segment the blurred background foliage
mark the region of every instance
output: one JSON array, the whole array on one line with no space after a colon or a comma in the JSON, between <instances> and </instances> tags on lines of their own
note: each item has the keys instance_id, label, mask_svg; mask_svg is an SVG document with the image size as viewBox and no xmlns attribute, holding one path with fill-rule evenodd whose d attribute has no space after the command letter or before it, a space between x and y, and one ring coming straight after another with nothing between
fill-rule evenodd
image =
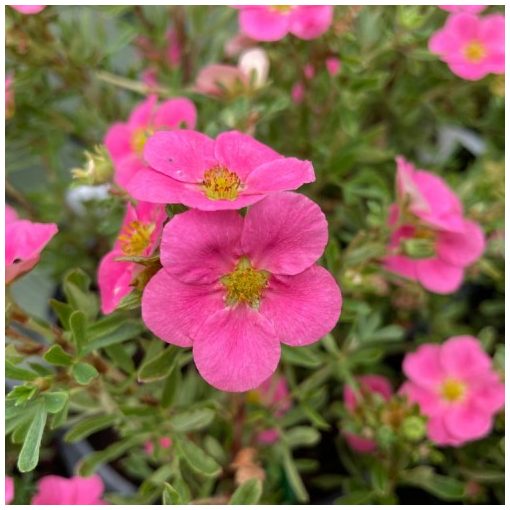
<instances>
[{"instance_id":1,"label":"blurred background foliage","mask_svg":"<svg viewBox=\"0 0 510 510\"><path fill-rule=\"evenodd\" d=\"M447 14L434 6L336 6L333 27L321 38L306 42L289 36L277 43L263 44L271 63L268 85L254 93L221 100L194 93L192 84L200 69L210 63L237 63L225 55L224 44L237 33L237 11L229 7L201 6L51 6L36 16L24 16L6 7L6 73L14 76L15 111L6 123L6 200L28 219L58 223L60 232L45 251L37 268L12 286L12 296L21 309L35 318L20 321L40 333L50 345L63 345L73 356L58 378L41 363L34 373L48 380L49 387L28 391L35 378L25 379L14 399L29 418L12 424L13 438L8 445L8 473L14 468L32 422L26 410L48 405L48 392L65 394L66 405L56 412L54 428L78 426L85 418L111 416L75 438L81 439L98 430L108 429L112 437L81 465L82 473L92 473L101 462L113 462L139 490L131 495L111 494L111 502L193 501L230 495L235 487L231 456L245 436L231 423L239 409L238 397L214 391L198 378L187 352L173 351L142 329L137 310L120 310L107 319L98 317L95 280L98 261L111 246L124 211L119 194L99 194L99 198L78 203L70 169L84 165L84 152L101 143L110 124L127 118L133 107L149 92L140 77L148 67L157 70L160 97L189 96L199 109L197 129L213 136L227 129L245 130L283 154L309 159L314 165L318 180L300 190L318 202L329 218L330 238L323 262L338 280L345 299L340 325L323 341L310 347L284 351L281 368L289 382L296 406L278 424L264 408L249 409L246 435L256 423L281 427L283 440L257 453L266 473L262 503L321 501L390 503L402 500L503 501L502 416L491 437L463 448L438 450L423 441L424 457L413 460L405 438L398 449L365 458L350 453L337 429L344 418L341 388L354 375L377 372L388 376L399 386L402 354L423 342L440 342L459 333L478 337L503 371L504 297L504 77L491 75L475 83L460 79L426 49L429 36L443 25ZM398 153L443 177L462 198L467 216L481 223L489 240L485 256L469 270L464 286L454 296L434 296L415 285L383 272L379 262L388 240L387 207L394 201L395 157ZM174 438L175 454L148 462L139 445L163 429ZM165 55L168 30L175 32L184 50L180 66L170 66ZM39 471L48 470L55 455L55 435L45 434ZM342 61L341 73L332 78L323 63L332 54ZM304 101L295 105L289 94L297 80L305 84ZM17 497L21 502L33 476L25 474ZM89 348L80 344L80 316L86 317L85 335ZM141 50L141 36L151 42L151 58ZM398 475L388 480L387 462L395 463ZM303 74L306 63L315 67L313 80ZM13 366L27 356L11 350ZM60 330L56 338L53 323L58 314ZM62 303L48 308L50 297ZM253 495L258 489L250 486L244 492Z\"/></svg>"}]
</instances>

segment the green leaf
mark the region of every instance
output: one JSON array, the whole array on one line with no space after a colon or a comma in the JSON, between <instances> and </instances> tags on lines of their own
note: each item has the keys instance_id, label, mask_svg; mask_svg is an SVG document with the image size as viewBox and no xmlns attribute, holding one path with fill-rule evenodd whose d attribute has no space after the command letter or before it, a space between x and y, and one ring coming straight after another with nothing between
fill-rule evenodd
<instances>
[{"instance_id":1,"label":"green leaf","mask_svg":"<svg viewBox=\"0 0 510 510\"><path fill-rule=\"evenodd\" d=\"M328 430L331 428L328 422L324 420L317 411L305 402L301 402L300 405L301 408L313 425L322 430Z\"/></svg>"},{"instance_id":2,"label":"green leaf","mask_svg":"<svg viewBox=\"0 0 510 510\"><path fill-rule=\"evenodd\" d=\"M80 362L73 366L71 371L74 378L79 384L84 385L88 385L94 378L98 376L98 372L93 366L88 363Z\"/></svg>"},{"instance_id":3,"label":"green leaf","mask_svg":"<svg viewBox=\"0 0 510 510\"><path fill-rule=\"evenodd\" d=\"M54 392L45 392L43 395L47 411L52 414L56 414L62 410L66 404L69 398L69 393L62 391L56 391Z\"/></svg>"},{"instance_id":4,"label":"green leaf","mask_svg":"<svg viewBox=\"0 0 510 510\"><path fill-rule=\"evenodd\" d=\"M30 381L35 380L38 376L38 374L29 370L20 367L7 360L5 363L5 374L6 378L22 381Z\"/></svg>"},{"instance_id":5,"label":"green leaf","mask_svg":"<svg viewBox=\"0 0 510 510\"><path fill-rule=\"evenodd\" d=\"M73 360L72 356L65 352L60 345L57 344L50 347L43 357L47 362L57 366L70 366Z\"/></svg>"},{"instance_id":6,"label":"green leaf","mask_svg":"<svg viewBox=\"0 0 510 510\"><path fill-rule=\"evenodd\" d=\"M285 433L284 438L286 442L290 448L294 448L302 446L312 446L316 444L320 439L320 435L318 431L311 427L300 426L302 427L296 427L292 429Z\"/></svg>"},{"instance_id":7,"label":"green leaf","mask_svg":"<svg viewBox=\"0 0 510 510\"><path fill-rule=\"evenodd\" d=\"M75 442L81 440L98 431L109 427L117 421L117 415L100 415L98 416L93 416L81 420L75 425L65 434L64 439L67 442Z\"/></svg>"},{"instance_id":8,"label":"green leaf","mask_svg":"<svg viewBox=\"0 0 510 510\"><path fill-rule=\"evenodd\" d=\"M180 455L194 471L208 477L215 477L221 473L221 466L203 450L193 443L182 437L175 442L177 449Z\"/></svg>"},{"instance_id":9,"label":"green leaf","mask_svg":"<svg viewBox=\"0 0 510 510\"><path fill-rule=\"evenodd\" d=\"M31 399L36 395L38 391L36 387L29 384L17 386L7 395L7 399L15 401L15 405L19 406Z\"/></svg>"},{"instance_id":10,"label":"green leaf","mask_svg":"<svg viewBox=\"0 0 510 510\"><path fill-rule=\"evenodd\" d=\"M118 344L105 347L105 351L107 355L114 364L118 367L126 372L126 373L131 374L135 371L135 366L133 361L129 353L125 348L125 347Z\"/></svg>"},{"instance_id":11,"label":"green leaf","mask_svg":"<svg viewBox=\"0 0 510 510\"><path fill-rule=\"evenodd\" d=\"M229 504L234 505L250 505L257 504L261 498L262 492L262 482L258 479L253 478L248 480L238 487L230 499Z\"/></svg>"},{"instance_id":12,"label":"green leaf","mask_svg":"<svg viewBox=\"0 0 510 510\"><path fill-rule=\"evenodd\" d=\"M349 493L336 499L334 502L335 505L351 505L366 504L372 502L372 498L375 497L373 493L367 490L357 490Z\"/></svg>"},{"instance_id":13,"label":"green leaf","mask_svg":"<svg viewBox=\"0 0 510 510\"><path fill-rule=\"evenodd\" d=\"M177 349L173 347L169 347L162 350L155 356L143 364L140 369L138 375L138 380L145 383L152 382L162 379L168 376L173 369L176 359Z\"/></svg>"},{"instance_id":14,"label":"green leaf","mask_svg":"<svg viewBox=\"0 0 510 510\"><path fill-rule=\"evenodd\" d=\"M300 366L307 368L316 368L323 364L322 360L314 353L310 347L289 347L285 345L282 345L282 360L285 362L293 365Z\"/></svg>"},{"instance_id":15,"label":"green leaf","mask_svg":"<svg viewBox=\"0 0 510 510\"><path fill-rule=\"evenodd\" d=\"M168 376L165 382L162 394L161 401L161 406L167 408L171 406L174 401L177 391L180 386L181 381L182 377L181 370L176 362L174 368Z\"/></svg>"},{"instance_id":16,"label":"green leaf","mask_svg":"<svg viewBox=\"0 0 510 510\"><path fill-rule=\"evenodd\" d=\"M404 473L402 476L402 482L411 485L421 488L442 499L450 501L459 501L465 496L465 483L450 477L435 474L432 468L425 466L420 466Z\"/></svg>"},{"instance_id":17,"label":"green leaf","mask_svg":"<svg viewBox=\"0 0 510 510\"><path fill-rule=\"evenodd\" d=\"M210 409L198 409L191 411L180 413L173 416L170 420L170 424L177 432L188 432L202 429L208 426L214 420L214 412Z\"/></svg>"},{"instance_id":18,"label":"green leaf","mask_svg":"<svg viewBox=\"0 0 510 510\"><path fill-rule=\"evenodd\" d=\"M47 413L44 406L41 404L35 413L26 435L19 455L17 464L19 471L23 473L31 471L37 466L39 458L39 453L42 439L47 417Z\"/></svg>"},{"instance_id":19,"label":"green leaf","mask_svg":"<svg viewBox=\"0 0 510 510\"><path fill-rule=\"evenodd\" d=\"M112 461L118 458L126 452L139 444L145 440L146 436L138 434L138 435L127 438L116 443L101 451L93 452L80 462L78 469L79 475L85 477L91 476L96 470L98 466Z\"/></svg>"},{"instance_id":20,"label":"green leaf","mask_svg":"<svg viewBox=\"0 0 510 510\"><path fill-rule=\"evenodd\" d=\"M69 330L69 318L73 312L73 308L69 304L58 301L52 298L49 302L52 309L56 314L64 330Z\"/></svg>"},{"instance_id":21,"label":"green leaf","mask_svg":"<svg viewBox=\"0 0 510 510\"><path fill-rule=\"evenodd\" d=\"M115 345L130 339L136 338L145 328L139 321L131 320L128 321L124 320L123 324L118 329L109 332L89 342L88 343L83 350L83 354L86 354L98 349Z\"/></svg>"},{"instance_id":22,"label":"green leaf","mask_svg":"<svg viewBox=\"0 0 510 510\"><path fill-rule=\"evenodd\" d=\"M69 324L73 340L80 354L87 342L87 320L84 313L80 311L76 311L71 314L69 321Z\"/></svg>"},{"instance_id":23,"label":"green leaf","mask_svg":"<svg viewBox=\"0 0 510 510\"><path fill-rule=\"evenodd\" d=\"M377 461L374 461L373 465L372 465L370 470L371 478L372 485L378 495L385 495L389 493L390 489L390 484L388 476L388 472L387 468Z\"/></svg>"},{"instance_id":24,"label":"green leaf","mask_svg":"<svg viewBox=\"0 0 510 510\"><path fill-rule=\"evenodd\" d=\"M298 501L304 503L308 501L309 497L305 487L292 457L290 453L287 449L283 449L283 465L286 476L291 487Z\"/></svg>"},{"instance_id":25,"label":"green leaf","mask_svg":"<svg viewBox=\"0 0 510 510\"><path fill-rule=\"evenodd\" d=\"M92 319L95 318L98 312L98 304L96 296L89 291L90 279L81 269L75 269L67 274L64 279L63 286L63 290L67 300L74 310L83 312L88 319Z\"/></svg>"},{"instance_id":26,"label":"green leaf","mask_svg":"<svg viewBox=\"0 0 510 510\"><path fill-rule=\"evenodd\" d=\"M173 486L166 482L165 484L162 496L162 500L164 505L178 505L183 504L179 494Z\"/></svg>"}]
</instances>

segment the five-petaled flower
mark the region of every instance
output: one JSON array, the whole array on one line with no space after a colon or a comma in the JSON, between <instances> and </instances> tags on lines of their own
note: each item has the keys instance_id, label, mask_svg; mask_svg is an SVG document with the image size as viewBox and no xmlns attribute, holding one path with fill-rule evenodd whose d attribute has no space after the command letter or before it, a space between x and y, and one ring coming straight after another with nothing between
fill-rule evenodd
<instances>
[{"instance_id":1,"label":"five-petaled flower","mask_svg":"<svg viewBox=\"0 0 510 510\"><path fill-rule=\"evenodd\" d=\"M194 129L196 121L196 109L192 101L186 98L176 98L168 100L158 105L156 95L151 95L133 110L127 122L118 122L112 125L105 136L105 144L114 163L115 169L115 183L125 188L131 179L143 165L143 152L146 141L156 131L182 128L183 127Z\"/></svg>"},{"instance_id":2,"label":"five-petaled flower","mask_svg":"<svg viewBox=\"0 0 510 510\"><path fill-rule=\"evenodd\" d=\"M32 500L32 505L105 505L106 503L101 499L104 491L104 485L100 477L96 475L86 478L77 476L70 478L66 478L54 475L49 475L39 479L37 491Z\"/></svg>"},{"instance_id":3,"label":"five-petaled flower","mask_svg":"<svg viewBox=\"0 0 510 510\"><path fill-rule=\"evenodd\" d=\"M252 39L260 41L278 41L290 33L301 39L308 40L317 38L325 33L331 25L333 17L333 6L280 5L260 6L249 5L237 7L240 11L239 22L241 31Z\"/></svg>"},{"instance_id":4,"label":"five-petaled flower","mask_svg":"<svg viewBox=\"0 0 510 510\"><path fill-rule=\"evenodd\" d=\"M188 130L178 130L166 132L157 132L147 140L143 156L149 166L140 169L129 182L127 190L136 199L154 203L181 203L189 207L209 211L229 209L239 209L259 201L268 194L279 191L296 189L304 183L314 182L315 178L313 167L309 161L283 157L272 149L249 136L235 131L225 132L221 134L214 140L199 132Z\"/></svg>"},{"instance_id":5,"label":"five-petaled flower","mask_svg":"<svg viewBox=\"0 0 510 510\"><path fill-rule=\"evenodd\" d=\"M451 71L466 80L478 80L490 73L505 74L505 19L503 15L493 14L481 17L465 12L448 16L445 26L434 34L429 41L429 47L430 51L439 55L441 59L448 65Z\"/></svg>"},{"instance_id":6,"label":"five-petaled flower","mask_svg":"<svg viewBox=\"0 0 510 510\"><path fill-rule=\"evenodd\" d=\"M158 244L164 222L167 216L162 206L142 202L134 206L128 204L127 209L120 232L112 250L103 257L98 267L98 282L101 300L101 309L104 314L109 314L115 309L123 298L133 290L132 284L137 274L143 267L133 261L118 260L123 257L146 257L151 256Z\"/></svg>"},{"instance_id":7,"label":"five-petaled flower","mask_svg":"<svg viewBox=\"0 0 510 510\"><path fill-rule=\"evenodd\" d=\"M36 223L23 219L19 219L14 209L6 205L5 216L5 261L6 269L5 284L12 282L18 276L30 271L39 261L41 252L48 243L58 231L57 225L53 223Z\"/></svg>"},{"instance_id":8,"label":"five-petaled flower","mask_svg":"<svg viewBox=\"0 0 510 510\"><path fill-rule=\"evenodd\" d=\"M412 401L418 404L422 413L428 417L428 434L430 439L438 445L447 445L458 446L468 441L479 439L487 435L492 427L493 415L504 407L504 386L499 375L492 368L491 358L484 352L478 340L470 336L451 337L443 345L426 344L419 347L417 351L406 355L403 364L403 370L409 381L404 384L400 391Z\"/></svg>"},{"instance_id":9,"label":"five-petaled flower","mask_svg":"<svg viewBox=\"0 0 510 510\"><path fill-rule=\"evenodd\" d=\"M393 230L389 247L389 254L384 261L384 265L387 270L419 283L429 291L444 294L455 292L462 284L466 267L472 264L481 257L485 248L485 238L482 230L477 223L464 218L461 204L458 198L440 177L423 170L417 170L402 157L397 157L397 191L398 203L391 205L389 223Z\"/></svg>"},{"instance_id":10,"label":"five-petaled flower","mask_svg":"<svg viewBox=\"0 0 510 510\"><path fill-rule=\"evenodd\" d=\"M290 192L279 192L271 195L250 208L245 217L235 211L204 212L193 209L176 216L164 227L161 244L161 261L163 268L147 283L142 298L142 318L152 332L167 342L183 347L192 347L195 364L203 378L213 386L224 391L240 392L254 389L274 373L280 359L280 342L293 346L307 345L316 342L334 327L339 317L342 299L337 283L329 272L314 263L324 251L328 236L326 219L319 206L305 196Z\"/></svg>"}]
</instances>

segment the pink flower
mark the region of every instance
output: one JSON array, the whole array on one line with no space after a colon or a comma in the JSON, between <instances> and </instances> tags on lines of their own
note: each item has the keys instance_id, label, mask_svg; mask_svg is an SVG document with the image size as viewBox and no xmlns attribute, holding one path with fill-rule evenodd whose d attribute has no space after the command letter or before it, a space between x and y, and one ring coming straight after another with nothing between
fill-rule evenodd
<instances>
[{"instance_id":1,"label":"pink flower","mask_svg":"<svg viewBox=\"0 0 510 510\"><path fill-rule=\"evenodd\" d=\"M303 83L301 82L296 82L293 86L291 92L291 97L292 101L296 104L300 104L303 102L305 94L305 87Z\"/></svg>"},{"instance_id":2,"label":"pink flower","mask_svg":"<svg viewBox=\"0 0 510 510\"><path fill-rule=\"evenodd\" d=\"M173 443L171 438L166 436L159 438L159 444L161 448L166 449L170 448L171 447ZM154 453L154 443L151 441L147 441L144 445L144 450L146 454L152 456Z\"/></svg>"},{"instance_id":3,"label":"pink flower","mask_svg":"<svg viewBox=\"0 0 510 510\"><path fill-rule=\"evenodd\" d=\"M11 5L10 7L23 14L28 15L37 14L47 7L43 5Z\"/></svg>"},{"instance_id":4,"label":"pink flower","mask_svg":"<svg viewBox=\"0 0 510 510\"><path fill-rule=\"evenodd\" d=\"M459 13L463 12L467 13L476 14L484 10L488 5L443 5L438 7L452 13Z\"/></svg>"},{"instance_id":5,"label":"pink flower","mask_svg":"<svg viewBox=\"0 0 510 510\"><path fill-rule=\"evenodd\" d=\"M328 57L325 62L326 68L328 72L331 77L338 75L341 69L341 62L339 58L335 57Z\"/></svg>"},{"instance_id":6,"label":"pink flower","mask_svg":"<svg viewBox=\"0 0 510 510\"><path fill-rule=\"evenodd\" d=\"M76 476L69 479L54 475L50 475L40 478L38 485L38 490L32 501L31 505L102 505L106 504L101 498L104 491L104 486L100 477L96 475L88 478L84 478Z\"/></svg>"},{"instance_id":7,"label":"pink flower","mask_svg":"<svg viewBox=\"0 0 510 510\"><path fill-rule=\"evenodd\" d=\"M406 354L403 364L403 371L409 379L400 390L412 401L418 404L422 413L428 417L428 436L435 444L458 446L472 440L479 439L488 435L492 427L493 415L504 407L504 386L499 376L492 368L491 358L484 352L478 340L470 336L459 336L448 339L443 345L426 344L419 347L415 353Z\"/></svg>"},{"instance_id":8,"label":"pink flower","mask_svg":"<svg viewBox=\"0 0 510 510\"><path fill-rule=\"evenodd\" d=\"M175 68L179 66L181 62L182 56L182 50L180 42L177 36L177 33L173 30L169 30L167 33L167 48L166 52L167 60L171 67Z\"/></svg>"},{"instance_id":9,"label":"pink flower","mask_svg":"<svg viewBox=\"0 0 510 510\"><path fill-rule=\"evenodd\" d=\"M332 23L333 13L333 6L291 6L243 6L237 7L240 11L239 20L241 31L254 40L265 41L278 41L290 33L301 39L309 40L317 38L326 32Z\"/></svg>"},{"instance_id":10,"label":"pink flower","mask_svg":"<svg viewBox=\"0 0 510 510\"><path fill-rule=\"evenodd\" d=\"M357 378L360 387L361 395L370 403L370 394L379 394L384 400L388 400L392 394L392 389L391 384L387 378L379 375L365 375ZM376 442L362 436L350 433L344 433L346 439L352 449L364 453L369 453L375 451L377 447ZM344 385L343 395L345 406L350 413L354 415L358 411L360 404L354 392L350 386Z\"/></svg>"},{"instance_id":11,"label":"pink flower","mask_svg":"<svg viewBox=\"0 0 510 510\"><path fill-rule=\"evenodd\" d=\"M257 43L243 33L238 33L233 37L226 42L224 48L225 54L229 57L234 57L238 55L243 51L252 47Z\"/></svg>"},{"instance_id":12,"label":"pink flower","mask_svg":"<svg viewBox=\"0 0 510 510\"><path fill-rule=\"evenodd\" d=\"M14 497L14 492L15 488L14 485L14 481L12 477L6 476L5 479L5 505L9 504L13 501Z\"/></svg>"},{"instance_id":13,"label":"pink flower","mask_svg":"<svg viewBox=\"0 0 510 510\"><path fill-rule=\"evenodd\" d=\"M127 189L132 196L140 200L156 203L181 203L189 207L205 210L239 209L257 202L269 194L277 191L295 189L304 184L315 180L313 165L308 161L302 161L295 158L286 158L249 136L235 131L222 133L214 140L198 132L187 130L177 130L170 132L157 132L147 142L144 152L144 158L149 166L139 170L129 183Z\"/></svg>"},{"instance_id":14,"label":"pink flower","mask_svg":"<svg viewBox=\"0 0 510 510\"><path fill-rule=\"evenodd\" d=\"M18 276L27 272L33 268L39 261L41 252L47 244L59 230L56 224L34 223L27 220L19 219L14 209L7 205L5 212L6 229L5 232L5 258L6 270L5 283L7 284L13 281Z\"/></svg>"},{"instance_id":15,"label":"pink flower","mask_svg":"<svg viewBox=\"0 0 510 510\"><path fill-rule=\"evenodd\" d=\"M282 376L274 375L265 381L257 388L249 392L246 399L271 409L275 418L281 418L291 407L291 399L286 379ZM259 433L257 437L258 442L265 444L272 444L279 439L279 431L275 428L270 428Z\"/></svg>"},{"instance_id":16,"label":"pink flower","mask_svg":"<svg viewBox=\"0 0 510 510\"><path fill-rule=\"evenodd\" d=\"M503 15L493 14L481 18L469 13L452 14L447 20L445 26L434 34L429 41L429 50L439 55L441 59L448 65L451 71L466 80L478 80L490 73L504 74L505 68L505 19Z\"/></svg>"},{"instance_id":17,"label":"pink flower","mask_svg":"<svg viewBox=\"0 0 510 510\"><path fill-rule=\"evenodd\" d=\"M305 65L303 71L304 75L307 80L311 80L314 78L315 74L315 69L313 65L309 63Z\"/></svg>"},{"instance_id":18,"label":"pink flower","mask_svg":"<svg viewBox=\"0 0 510 510\"><path fill-rule=\"evenodd\" d=\"M199 372L208 383L222 391L241 392L256 388L274 373L280 357L280 342L294 347L315 343L334 327L340 315L341 301L340 289L330 273L314 263L323 253L328 237L326 218L318 206L305 196L289 192L280 192L271 195L251 207L243 218L237 211L206 212L191 210L175 216L164 228L161 246L161 261L163 268L148 282L142 298L142 317L149 329L166 342L183 347L192 347L194 360Z\"/></svg>"},{"instance_id":19,"label":"pink flower","mask_svg":"<svg viewBox=\"0 0 510 510\"><path fill-rule=\"evenodd\" d=\"M140 202L135 208L129 203L127 209L119 235L112 250L105 255L99 264L98 273L98 282L101 300L101 307L103 314L108 314L115 310L121 300L132 291L132 283L142 266L133 262L116 260L120 257L133 256L149 257L154 252L158 244L164 222L167 217L163 207L152 204Z\"/></svg>"},{"instance_id":20,"label":"pink flower","mask_svg":"<svg viewBox=\"0 0 510 510\"><path fill-rule=\"evenodd\" d=\"M439 177L423 170L417 170L402 157L397 157L397 192L400 208L395 204L391 206L389 224L394 228L389 245L389 254L384 261L384 265L387 270L419 283L429 291L444 294L455 292L463 282L465 269L481 257L485 248L485 240L483 232L479 225L463 217L461 202ZM414 242L416 246L425 244L427 251L422 254L416 254L414 258L408 255Z\"/></svg>"},{"instance_id":21,"label":"pink flower","mask_svg":"<svg viewBox=\"0 0 510 510\"><path fill-rule=\"evenodd\" d=\"M142 157L145 143L150 136L156 131L185 127L193 129L196 122L196 109L193 103L185 98L176 98L163 102L158 107L157 96L151 95L133 110L127 122L123 123L119 122L114 124L108 131L105 138L105 144L114 163L115 169L115 182L125 188L131 179L143 165Z\"/></svg>"}]
</instances>

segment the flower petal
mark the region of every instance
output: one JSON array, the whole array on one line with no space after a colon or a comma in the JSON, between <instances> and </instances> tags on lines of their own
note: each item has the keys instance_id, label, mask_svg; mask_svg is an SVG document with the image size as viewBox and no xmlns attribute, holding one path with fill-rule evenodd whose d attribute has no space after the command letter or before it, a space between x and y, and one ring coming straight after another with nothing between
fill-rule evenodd
<instances>
[{"instance_id":1,"label":"flower petal","mask_svg":"<svg viewBox=\"0 0 510 510\"><path fill-rule=\"evenodd\" d=\"M101 310L103 314L109 314L114 311L122 299L130 293L133 289L131 285L134 275L136 265L129 262L114 260L123 256L122 252L113 250L106 254L100 262L98 270L98 280L101 302Z\"/></svg>"},{"instance_id":2,"label":"flower petal","mask_svg":"<svg viewBox=\"0 0 510 510\"><path fill-rule=\"evenodd\" d=\"M195 129L197 114L196 108L193 102L186 98L174 98L161 103L154 115L153 124L154 127L159 129L164 128L180 128Z\"/></svg>"},{"instance_id":3,"label":"flower petal","mask_svg":"<svg viewBox=\"0 0 510 510\"><path fill-rule=\"evenodd\" d=\"M443 403L436 392L413 383L409 381L402 385L399 393L405 395L410 402L418 404L421 413L427 416L433 416L440 415L444 408Z\"/></svg>"},{"instance_id":4,"label":"flower petal","mask_svg":"<svg viewBox=\"0 0 510 510\"><path fill-rule=\"evenodd\" d=\"M246 216L242 239L242 246L244 251L250 258L255 267L267 270L275 274L281 274L292 275L300 273L312 265L322 254L327 243L328 233L327 222L323 213L318 205L308 198L302 195L290 192L283 192L270 195L263 200L251 207Z\"/></svg>"},{"instance_id":5,"label":"flower petal","mask_svg":"<svg viewBox=\"0 0 510 510\"><path fill-rule=\"evenodd\" d=\"M475 338L471 336L457 336L449 339L442 345L440 357L442 366L446 375L456 378L460 378L468 382L486 374L491 370L491 359L483 350L479 341Z\"/></svg>"},{"instance_id":6,"label":"flower petal","mask_svg":"<svg viewBox=\"0 0 510 510\"><path fill-rule=\"evenodd\" d=\"M416 260L416 272L419 282L429 291L440 294L449 294L457 291L462 284L464 277L464 272L463 268L456 267L441 260L437 259L422 259Z\"/></svg>"},{"instance_id":7,"label":"flower petal","mask_svg":"<svg viewBox=\"0 0 510 510\"><path fill-rule=\"evenodd\" d=\"M320 36L328 30L332 22L333 16L333 6L329 5L321 6L296 6L295 11L290 13L290 32L301 39L308 40L316 38Z\"/></svg>"},{"instance_id":8,"label":"flower petal","mask_svg":"<svg viewBox=\"0 0 510 510\"><path fill-rule=\"evenodd\" d=\"M472 401L468 400L466 403L450 407L444 415L444 420L445 426L448 432L463 442L482 438L489 434L492 427L492 415L477 407Z\"/></svg>"},{"instance_id":9,"label":"flower petal","mask_svg":"<svg viewBox=\"0 0 510 510\"><path fill-rule=\"evenodd\" d=\"M218 286L210 285L190 285L181 282L168 273L165 269L161 269L149 282L145 288L142 298L142 317L146 325L153 333L166 342L183 347L188 347L192 345L194 337L194 332L206 319L224 306L222 289Z\"/></svg>"},{"instance_id":10,"label":"flower petal","mask_svg":"<svg viewBox=\"0 0 510 510\"><path fill-rule=\"evenodd\" d=\"M419 347L415 352L406 354L403 363L403 371L408 378L414 383L424 388L428 389L435 390L445 377L440 357L441 349L440 345L424 344Z\"/></svg>"},{"instance_id":11,"label":"flower petal","mask_svg":"<svg viewBox=\"0 0 510 510\"><path fill-rule=\"evenodd\" d=\"M319 266L313 266L303 272L293 276L272 276L261 300L260 313L272 322L277 336L280 341L288 345L297 346L307 345L316 342L333 329L339 319L342 303L341 292L335 280L327 270Z\"/></svg>"},{"instance_id":12,"label":"flower petal","mask_svg":"<svg viewBox=\"0 0 510 510\"><path fill-rule=\"evenodd\" d=\"M455 435L452 435L445 425L444 415L438 415L428 420L427 425L428 436L431 441L437 445L442 446L458 446L463 443L462 439L458 439Z\"/></svg>"},{"instance_id":13,"label":"flower petal","mask_svg":"<svg viewBox=\"0 0 510 510\"><path fill-rule=\"evenodd\" d=\"M69 503L76 505L103 504L100 501L102 495L104 491L104 484L102 479L97 475L85 478L81 477L75 477L71 479L74 486L74 492L75 500Z\"/></svg>"},{"instance_id":14,"label":"flower petal","mask_svg":"<svg viewBox=\"0 0 510 510\"><path fill-rule=\"evenodd\" d=\"M282 39L288 33L289 27L289 19L288 15L280 13L268 6L243 6L239 16L239 23L242 32L254 40L263 41L276 41Z\"/></svg>"},{"instance_id":15,"label":"flower petal","mask_svg":"<svg viewBox=\"0 0 510 510\"><path fill-rule=\"evenodd\" d=\"M151 94L148 98L137 105L133 110L130 116L128 121L128 125L131 130L148 127L152 122L153 114L157 105L158 100L156 94Z\"/></svg>"},{"instance_id":16,"label":"flower petal","mask_svg":"<svg viewBox=\"0 0 510 510\"><path fill-rule=\"evenodd\" d=\"M120 162L124 158L133 154L133 150L131 142L132 133L126 123L114 123L109 129L106 134L104 142L107 149L114 163Z\"/></svg>"},{"instance_id":17,"label":"flower petal","mask_svg":"<svg viewBox=\"0 0 510 510\"><path fill-rule=\"evenodd\" d=\"M168 272L181 281L196 284L202 284L216 281L222 276L232 271L241 255L240 244L243 225L243 217L236 211L224 211L206 212L195 210L189 210L172 218L164 228L161 244L161 262Z\"/></svg>"},{"instance_id":18,"label":"flower petal","mask_svg":"<svg viewBox=\"0 0 510 510\"><path fill-rule=\"evenodd\" d=\"M480 226L475 222L468 220L464 220L465 229L462 233L450 232L439 232L437 247L439 257L450 264L457 266L464 267L473 263L481 257L485 248L485 239L484 234Z\"/></svg>"},{"instance_id":19,"label":"flower petal","mask_svg":"<svg viewBox=\"0 0 510 510\"><path fill-rule=\"evenodd\" d=\"M280 345L271 323L256 311L246 306L240 306L233 308L225 308L210 316L208 320L198 329L193 346L193 355L196 366L201 375L209 384L222 391L239 392L247 391L257 387L273 374L280 358Z\"/></svg>"},{"instance_id":20,"label":"flower petal","mask_svg":"<svg viewBox=\"0 0 510 510\"><path fill-rule=\"evenodd\" d=\"M214 155L214 140L198 132L182 129L184 130L164 131L157 132L146 141L144 148L144 160L154 169L181 182L198 183L202 181L204 172L217 164Z\"/></svg>"},{"instance_id":21,"label":"flower petal","mask_svg":"<svg viewBox=\"0 0 510 510\"><path fill-rule=\"evenodd\" d=\"M230 131L221 134L217 137L215 145L215 156L218 162L226 166L230 171L234 172L244 181L248 175L256 168L266 163L279 159L284 158L274 150L251 137L236 131Z\"/></svg>"},{"instance_id":22,"label":"flower petal","mask_svg":"<svg viewBox=\"0 0 510 510\"><path fill-rule=\"evenodd\" d=\"M54 236L58 231L57 225L53 223L34 223L27 220L17 220L6 225L5 234L5 262L7 266L17 260L23 261L30 260L38 256L46 245Z\"/></svg>"}]
</instances>

